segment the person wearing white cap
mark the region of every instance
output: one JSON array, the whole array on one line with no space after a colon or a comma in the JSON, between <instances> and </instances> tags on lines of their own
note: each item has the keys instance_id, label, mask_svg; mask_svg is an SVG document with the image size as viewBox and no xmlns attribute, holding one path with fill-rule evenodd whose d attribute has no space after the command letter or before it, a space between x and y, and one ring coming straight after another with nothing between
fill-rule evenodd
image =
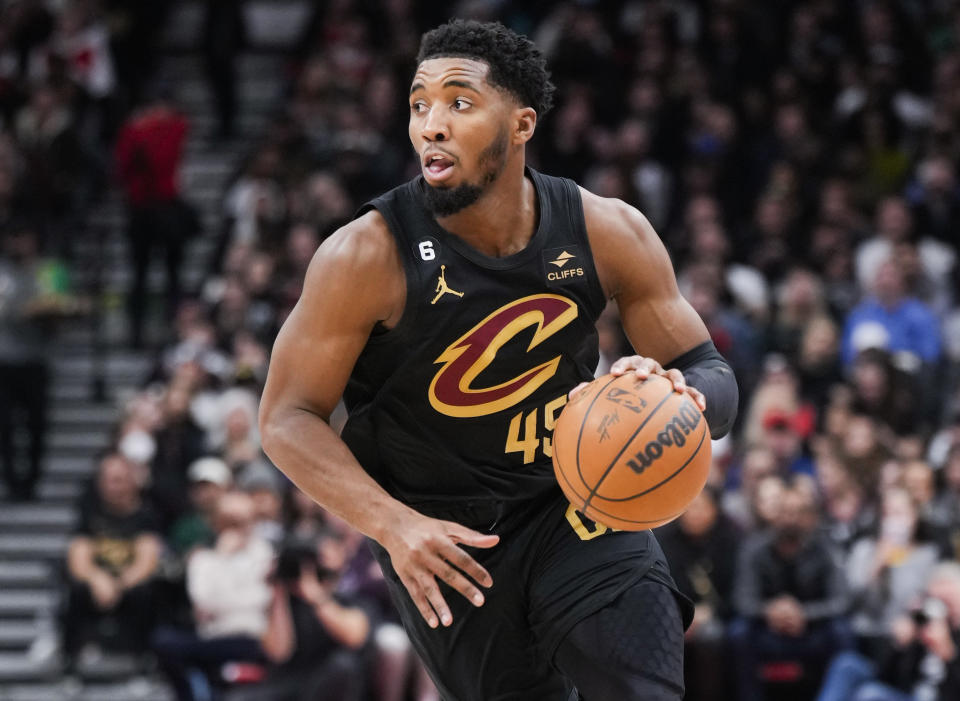
<instances>
[{"instance_id":1,"label":"person wearing white cap","mask_svg":"<svg viewBox=\"0 0 960 701\"><path fill-rule=\"evenodd\" d=\"M229 468L221 458L212 456L196 459L188 469L190 510L175 521L170 530L168 543L179 555L186 555L195 548L212 544L215 536L213 528L213 516L220 497L232 486L233 477Z\"/></svg>"}]
</instances>

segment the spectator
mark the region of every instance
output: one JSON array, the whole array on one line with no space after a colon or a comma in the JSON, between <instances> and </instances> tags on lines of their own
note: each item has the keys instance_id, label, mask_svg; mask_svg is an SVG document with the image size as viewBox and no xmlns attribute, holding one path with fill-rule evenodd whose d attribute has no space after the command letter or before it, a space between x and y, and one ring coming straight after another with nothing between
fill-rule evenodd
<instances>
[{"instance_id":1,"label":"spectator","mask_svg":"<svg viewBox=\"0 0 960 701\"><path fill-rule=\"evenodd\" d=\"M50 294L44 295L40 282L41 264L37 257L38 240L36 234L28 227L9 232L3 241L3 250L0 259L0 461L9 496L16 501L28 500L33 497L41 472L46 437L48 368L47 353L47 329L43 322L45 313L52 311ZM18 450L15 434L22 427L27 435L26 451Z\"/></svg>"},{"instance_id":2,"label":"spectator","mask_svg":"<svg viewBox=\"0 0 960 701\"><path fill-rule=\"evenodd\" d=\"M70 589L64 619L64 651L69 668L85 643L100 644L140 653L146 650L154 613L152 579L157 571L162 544L153 515L142 499L133 468L128 461L115 452L101 459L96 476L94 498L82 505L78 527L68 546L67 567Z\"/></svg>"},{"instance_id":3,"label":"spectator","mask_svg":"<svg viewBox=\"0 0 960 701\"><path fill-rule=\"evenodd\" d=\"M218 123L215 136L219 139L228 140L234 138L237 113L235 62L237 53L245 41L245 30L243 12L243 6L229 0L207 0L203 31L204 61L207 81L214 96Z\"/></svg>"},{"instance_id":4,"label":"spectator","mask_svg":"<svg viewBox=\"0 0 960 701\"><path fill-rule=\"evenodd\" d=\"M180 299L180 270L185 242L198 230L198 224L190 207L181 197L178 175L188 128L188 121L173 105L166 88L159 88L146 104L123 125L116 146L116 169L128 201L128 231L134 274L128 304L131 344L139 349L143 341L143 325L146 309L146 276L153 249L158 248L164 252L167 277L167 318L172 319Z\"/></svg>"},{"instance_id":5,"label":"spectator","mask_svg":"<svg viewBox=\"0 0 960 701\"><path fill-rule=\"evenodd\" d=\"M743 457L739 475L740 483L737 488L730 488L734 480L728 478L728 489L723 496L722 506L725 514L745 532L753 531L758 525L758 515L754 508L757 502L757 492L762 479L776 476L778 471L775 454L767 446L755 445L747 449Z\"/></svg>"},{"instance_id":6,"label":"spectator","mask_svg":"<svg viewBox=\"0 0 960 701\"><path fill-rule=\"evenodd\" d=\"M762 425L761 444L769 449L773 455L776 463L776 472L785 478L799 474L812 476L814 472L813 460L804 451L804 435L809 429L809 417L800 412L792 414L778 409L771 409L764 415Z\"/></svg>"},{"instance_id":7,"label":"spectator","mask_svg":"<svg viewBox=\"0 0 960 701\"><path fill-rule=\"evenodd\" d=\"M843 464L830 443L826 440L820 440L816 454L816 479L822 501L824 514L823 524L824 532L841 553L848 553L854 542L866 534L874 526L874 514L866 499L864 491Z\"/></svg>"},{"instance_id":8,"label":"spectator","mask_svg":"<svg viewBox=\"0 0 960 701\"><path fill-rule=\"evenodd\" d=\"M944 524L947 531L951 536L952 554L951 559L960 559L960 442L951 447L945 466L942 471L944 482L944 488L938 495L932 507L933 520L938 523Z\"/></svg>"},{"instance_id":9,"label":"spectator","mask_svg":"<svg viewBox=\"0 0 960 701\"><path fill-rule=\"evenodd\" d=\"M744 542L737 564L733 602L738 618L731 626L730 637L736 655L735 662L740 699L747 701L763 698L760 681L761 663L777 660L800 660L808 679L819 680L818 668L826 663L833 653L850 646L850 635L842 616L848 603L843 572L827 541L816 532L817 514L811 493L794 486L783 493L773 531L754 534Z\"/></svg>"},{"instance_id":10,"label":"spectator","mask_svg":"<svg viewBox=\"0 0 960 701\"><path fill-rule=\"evenodd\" d=\"M892 357L887 351L877 348L869 348L857 354L853 364L850 381L853 391L853 410L868 415L900 434L906 433L914 429L919 423L921 407L913 390L917 378L899 370L894 366Z\"/></svg>"},{"instance_id":11,"label":"spectator","mask_svg":"<svg viewBox=\"0 0 960 701\"><path fill-rule=\"evenodd\" d=\"M258 460L246 466L238 478L238 487L252 498L254 506L255 532L261 537L275 547L279 546L285 535L282 520L282 509L281 484L286 482L285 477L264 460Z\"/></svg>"},{"instance_id":12,"label":"spectator","mask_svg":"<svg viewBox=\"0 0 960 701\"><path fill-rule=\"evenodd\" d=\"M225 195L224 202L224 219L217 248L210 266L213 272L220 272L223 267L228 249L234 245L241 244L250 247L269 247L280 238L280 228L285 223L286 205L280 179L282 170L280 150L271 145L264 145L254 153L249 162Z\"/></svg>"},{"instance_id":13,"label":"spectator","mask_svg":"<svg viewBox=\"0 0 960 701\"><path fill-rule=\"evenodd\" d=\"M854 545L847 563L847 574L852 598L851 623L860 649L874 659L880 659L890 635L894 621L905 614L923 589L932 570L938 559L938 550L935 544L920 541L918 537L918 515L916 506L908 491L893 486L882 493L880 520L876 534L857 541Z\"/></svg>"},{"instance_id":14,"label":"spectator","mask_svg":"<svg viewBox=\"0 0 960 701\"><path fill-rule=\"evenodd\" d=\"M270 607L269 624L263 638L263 649L274 666L265 684L230 695L230 701L295 701L318 698L334 701L361 701L364 689L363 674L363 659L358 653L367 644L372 628L372 619L366 608L357 601L336 593L336 583L340 572L323 567L313 543L304 545L293 543L284 549L278 562Z\"/></svg>"},{"instance_id":15,"label":"spectator","mask_svg":"<svg viewBox=\"0 0 960 701\"><path fill-rule=\"evenodd\" d=\"M839 328L829 316L821 315L810 319L802 329L795 360L802 400L817 408L825 407L829 400L831 388L839 384L842 380L839 362Z\"/></svg>"},{"instance_id":16,"label":"spectator","mask_svg":"<svg viewBox=\"0 0 960 701\"><path fill-rule=\"evenodd\" d=\"M878 267L872 286L872 295L852 310L846 320L842 348L844 364L849 367L859 351L872 347L884 348L892 353L907 351L929 366L940 358L941 346L939 327L937 320L929 309L922 302L906 295L902 273L894 260L888 259Z\"/></svg>"},{"instance_id":17,"label":"spectator","mask_svg":"<svg viewBox=\"0 0 960 701\"><path fill-rule=\"evenodd\" d=\"M936 489L935 481L936 477L931 466L921 459L914 458L903 461L903 468L902 481L918 512L918 518L927 528L927 537L932 536L934 531L946 528L949 524L945 521L940 521L935 509Z\"/></svg>"},{"instance_id":18,"label":"spectator","mask_svg":"<svg viewBox=\"0 0 960 701\"><path fill-rule=\"evenodd\" d=\"M943 243L929 237L922 229L918 231L914 225L913 216L907 204L902 198L891 196L882 200L876 210L876 235L863 242L856 252L856 269L857 279L862 289L869 289L876 279L883 262L895 254L903 244L915 246L920 265L921 274L929 283L931 301L942 300L949 276L956 260L956 253Z\"/></svg>"},{"instance_id":19,"label":"spectator","mask_svg":"<svg viewBox=\"0 0 960 701\"><path fill-rule=\"evenodd\" d=\"M221 394L218 400L218 414L216 422L208 436L208 446L221 453L235 475L260 457L260 448L256 417L257 413L257 400L255 395L247 389L231 388Z\"/></svg>"},{"instance_id":20,"label":"spectator","mask_svg":"<svg viewBox=\"0 0 960 701\"><path fill-rule=\"evenodd\" d=\"M939 261L940 266L936 272L949 273L951 264L955 263L956 253L949 245L954 239L956 222L960 217L960 193L957 182L955 168L949 157L942 155L933 155L918 164L916 186L912 193L913 211L917 229L922 236L927 236L946 245L938 249L948 256L946 260Z\"/></svg>"},{"instance_id":21,"label":"spectator","mask_svg":"<svg viewBox=\"0 0 960 701\"><path fill-rule=\"evenodd\" d=\"M695 614L685 639L685 697L691 701L726 700L731 695L724 660L728 652L725 648L726 626L731 614L730 605L733 586L735 554L740 537L733 525L720 511L717 494L709 487L703 490L678 520L658 530L657 535L671 568L671 572L680 591L695 603Z\"/></svg>"},{"instance_id":22,"label":"spectator","mask_svg":"<svg viewBox=\"0 0 960 701\"><path fill-rule=\"evenodd\" d=\"M232 484L232 475L229 468L224 461L219 458L210 456L198 459L191 464L188 470L190 510L179 517L170 529L167 541L171 548L180 556L189 556L196 548L214 546L216 536L215 525L217 504Z\"/></svg>"},{"instance_id":23,"label":"spectator","mask_svg":"<svg viewBox=\"0 0 960 701\"><path fill-rule=\"evenodd\" d=\"M157 448L151 464L151 497L166 530L188 509L187 495L188 485L187 468L205 453L205 435L189 411L193 394L190 380L182 379L171 383L163 396L161 408L161 422L155 431Z\"/></svg>"},{"instance_id":24,"label":"spectator","mask_svg":"<svg viewBox=\"0 0 960 701\"><path fill-rule=\"evenodd\" d=\"M265 661L260 639L267 628L267 610L270 600L270 589L267 580L273 559L273 551L269 544L254 532L254 501L243 493L227 492L217 502L215 522L216 540L214 547L197 549L187 562L187 589L197 632L180 630L167 626L158 628L152 642L163 669L181 701L202 701L220 682L220 665L234 661Z\"/></svg>"},{"instance_id":25,"label":"spectator","mask_svg":"<svg viewBox=\"0 0 960 701\"><path fill-rule=\"evenodd\" d=\"M896 619L893 629L894 651L881 666L854 652L842 652L832 662L817 701L911 701L919 699L934 701L952 701L960 696L960 589L960 563L951 562L938 565L934 570L927 585L927 598L910 615Z\"/></svg>"},{"instance_id":26,"label":"spectator","mask_svg":"<svg viewBox=\"0 0 960 701\"><path fill-rule=\"evenodd\" d=\"M799 348L801 337L805 328L814 318L821 317L826 311L823 289L818 277L809 271L797 267L787 274L779 294L776 318L772 326L770 344L776 352L787 354Z\"/></svg>"},{"instance_id":27,"label":"spectator","mask_svg":"<svg viewBox=\"0 0 960 701\"><path fill-rule=\"evenodd\" d=\"M869 416L858 413L851 414L845 423L845 433L842 437L839 447L839 456L845 468L867 495L875 496L878 483L882 484L881 473L884 466L893 457L892 450L881 426Z\"/></svg>"},{"instance_id":28,"label":"spectator","mask_svg":"<svg viewBox=\"0 0 960 701\"><path fill-rule=\"evenodd\" d=\"M82 194L89 177L87 158L81 146L74 116L64 96L52 84L41 84L34 89L27 104L17 114L15 125L16 138L25 161L25 168L19 194L27 214L41 223L42 251L68 258L71 252L69 232L66 225L69 219L77 214L82 204Z\"/></svg>"}]
</instances>

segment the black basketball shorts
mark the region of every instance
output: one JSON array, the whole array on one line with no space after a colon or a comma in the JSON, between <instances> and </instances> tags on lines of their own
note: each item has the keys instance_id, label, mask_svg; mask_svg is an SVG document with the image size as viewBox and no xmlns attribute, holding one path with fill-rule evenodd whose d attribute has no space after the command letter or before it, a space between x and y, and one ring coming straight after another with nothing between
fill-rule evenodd
<instances>
[{"instance_id":1,"label":"black basketball shorts","mask_svg":"<svg viewBox=\"0 0 960 701\"><path fill-rule=\"evenodd\" d=\"M446 701L570 701L579 697L587 701L679 701L683 692L683 630L692 616L691 603L676 591L657 541L649 531L629 532L609 530L582 517L557 493L553 497L511 512L492 530L502 538L492 550L473 549L470 554L490 572L495 584L485 592L485 604L478 609L445 583L440 584L454 619L451 627L432 629L425 622L391 566L384 548L372 543L408 635ZM455 514L441 516L456 521Z\"/></svg>"}]
</instances>

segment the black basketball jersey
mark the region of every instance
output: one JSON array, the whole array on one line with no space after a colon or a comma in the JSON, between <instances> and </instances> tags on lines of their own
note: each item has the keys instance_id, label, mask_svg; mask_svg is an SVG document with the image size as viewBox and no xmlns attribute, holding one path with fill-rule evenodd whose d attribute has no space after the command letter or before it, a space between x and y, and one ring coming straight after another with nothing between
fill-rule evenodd
<instances>
[{"instance_id":1,"label":"black basketball jersey","mask_svg":"<svg viewBox=\"0 0 960 701\"><path fill-rule=\"evenodd\" d=\"M525 249L504 258L487 257L439 226L424 204L424 181L421 176L366 204L359 212L377 208L397 241L407 281L406 306L396 327L371 335L353 370L344 398L350 416L342 437L364 467L390 494L430 515L441 504L444 511L460 502L530 500L558 489L552 470L552 430L570 390L580 382L591 380L599 358L595 322L605 303L587 238L580 192L574 182L526 170L536 189L540 222Z\"/></svg>"}]
</instances>

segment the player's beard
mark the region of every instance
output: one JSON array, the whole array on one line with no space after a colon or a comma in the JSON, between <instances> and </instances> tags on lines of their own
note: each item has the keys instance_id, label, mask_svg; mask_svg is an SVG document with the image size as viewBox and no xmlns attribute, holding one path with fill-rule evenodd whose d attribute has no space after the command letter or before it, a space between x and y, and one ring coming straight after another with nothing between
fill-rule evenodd
<instances>
[{"instance_id":1,"label":"player's beard","mask_svg":"<svg viewBox=\"0 0 960 701\"><path fill-rule=\"evenodd\" d=\"M508 145L508 136L506 128L501 128L491 144L484 148L478 158L478 165L482 173L479 184L467 183L448 188L440 188L432 186L424 181L426 205L435 217L446 217L457 213L478 201L487 188L500 176L506 164L506 156Z\"/></svg>"}]
</instances>

